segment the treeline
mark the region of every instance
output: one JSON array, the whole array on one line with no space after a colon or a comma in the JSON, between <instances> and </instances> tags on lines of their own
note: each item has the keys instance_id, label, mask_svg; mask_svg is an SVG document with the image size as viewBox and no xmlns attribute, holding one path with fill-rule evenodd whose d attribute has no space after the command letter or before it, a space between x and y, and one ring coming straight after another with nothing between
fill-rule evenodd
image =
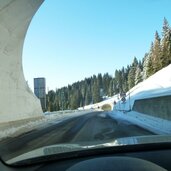
<instances>
[{"instance_id":1,"label":"treeline","mask_svg":"<svg viewBox=\"0 0 171 171\"><path fill-rule=\"evenodd\" d=\"M144 55L143 59L138 61L136 57L134 57L132 64L119 70L115 70L113 77L107 73L103 75L99 73L96 77L96 74L89 78L86 78L71 85L58 89L55 91L52 90L48 92L47 97L47 110L52 111L64 110L71 109L77 109L78 107L82 107L90 104L99 102L107 96L112 96L119 93L126 92L140 82L141 82L161 69L171 64L171 29L167 20L164 18L162 33L161 39L157 31L156 31L155 35L154 40L151 44L149 52Z\"/></svg>"},{"instance_id":2,"label":"treeline","mask_svg":"<svg viewBox=\"0 0 171 171\"><path fill-rule=\"evenodd\" d=\"M56 92L52 90L48 92L47 99L47 103L50 111L57 110L75 109L92 103L96 103L101 101L103 96L108 95L112 96L114 94L113 87L113 78L107 73L102 76L101 74L98 74L98 76L94 75L93 76L89 78L85 78L84 80L80 81L77 82L71 85L69 85L60 89L57 89Z\"/></svg>"}]
</instances>

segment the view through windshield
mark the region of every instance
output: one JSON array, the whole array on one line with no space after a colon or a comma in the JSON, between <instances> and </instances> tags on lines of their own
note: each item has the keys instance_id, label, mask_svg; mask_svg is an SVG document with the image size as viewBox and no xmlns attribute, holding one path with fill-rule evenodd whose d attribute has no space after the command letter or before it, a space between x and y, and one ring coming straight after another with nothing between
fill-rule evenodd
<instances>
[{"instance_id":1,"label":"view through windshield","mask_svg":"<svg viewBox=\"0 0 171 171\"><path fill-rule=\"evenodd\" d=\"M35 158L57 154L66 154L70 152L78 152L91 149L123 146L164 142L171 142L171 109L170 105L171 97L171 29L170 25L171 21L170 9L171 1L167 0L144 0L140 1L134 0L66 0L62 1L38 0L7 0L1 0L0 5L0 56L1 60L0 67L1 72L0 81L0 158L10 165Z\"/></svg>"}]
</instances>

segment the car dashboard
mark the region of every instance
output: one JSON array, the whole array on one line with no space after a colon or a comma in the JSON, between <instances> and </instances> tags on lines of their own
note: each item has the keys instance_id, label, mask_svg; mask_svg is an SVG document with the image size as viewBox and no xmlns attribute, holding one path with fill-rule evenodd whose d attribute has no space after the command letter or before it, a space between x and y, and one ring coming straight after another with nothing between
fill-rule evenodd
<instances>
[{"instance_id":1,"label":"car dashboard","mask_svg":"<svg viewBox=\"0 0 171 171\"><path fill-rule=\"evenodd\" d=\"M171 143L162 143L160 144L130 145L128 146L114 147L95 149L91 149L83 152L74 153L70 153L50 156L43 160L38 159L34 159L26 163L22 163L19 165L6 165L1 159L0 166L0 170L5 171L48 171L58 170L63 171L75 171L79 170L84 171L90 170L97 171L99 170L104 171L121 171L125 170L129 171L136 170L158 171L171 170L171 161L170 157L171 153Z\"/></svg>"}]
</instances>

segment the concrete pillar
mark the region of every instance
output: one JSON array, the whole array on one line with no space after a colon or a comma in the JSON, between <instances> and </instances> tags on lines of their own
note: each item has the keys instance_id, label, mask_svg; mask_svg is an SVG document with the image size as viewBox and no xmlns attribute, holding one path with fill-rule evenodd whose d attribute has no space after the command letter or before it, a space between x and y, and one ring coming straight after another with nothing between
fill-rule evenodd
<instances>
[{"instance_id":1,"label":"concrete pillar","mask_svg":"<svg viewBox=\"0 0 171 171\"><path fill-rule=\"evenodd\" d=\"M40 104L40 102L32 92L28 86L24 78L22 64L22 55L23 45L25 37L27 30L32 18L39 7L42 4L43 0L1 0L0 3L0 123L2 123L17 120L32 118L42 116L42 110Z\"/></svg>"}]
</instances>

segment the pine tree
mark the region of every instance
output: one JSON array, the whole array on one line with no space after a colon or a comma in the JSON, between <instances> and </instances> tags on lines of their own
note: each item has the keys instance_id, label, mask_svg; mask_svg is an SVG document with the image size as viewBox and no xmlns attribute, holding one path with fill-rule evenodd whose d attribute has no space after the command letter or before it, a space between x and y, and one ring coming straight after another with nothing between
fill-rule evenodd
<instances>
[{"instance_id":1,"label":"pine tree","mask_svg":"<svg viewBox=\"0 0 171 171\"><path fill-rule=\"evenodd\" d=\"M128 75L128 86L130 90L132 87L134 87L135 83L135 68L133 67L131 67Z\"/></svg>"},{"instance_id":2,"label":"pine tree","mask_svg":"<svg viewBox=\"0 0 171 171\"><path fill-rule=\"evenodd\" d=\"M121 71L122 79L122 90L123 92L127 92L128 90L128 79L129 67L128 69L129 66L126 68L123 67Z\"/></svg>"},{"instance_id":3,"label":"pine tree","mask_svg":"<svg viewBox=\"0 0 171 171\"><path fill-rule=\"evenodd\" d=\"M171 32L169 24L166 18L164 18L163 26L162 37L162 41L161 45L162 43L161 49L162 47L161 51L162 51L160 60L161 64L161 68L165 67L171 63Z\"/></svg>"},{"instance_id":4,"label":"pine tree","mask_svg":"<svg viewBox=\"0 0 171 171\"><path fill-rule=\"evenodd\" d=\"M138 61L136 57L135 56L132 64L130 67L130 68L128 76L128 85L129 89L135 86L135 77L136 69L138 65Z\"/></svg>"},{"instance_id":5,"label":"pine tree","mask_svg":"<svg viewBox=\"0 0 171 171\"><path fill-rule=\"evenodd\" d=\"M135 72L135 85L136 85L141 82L142 82L142 71L139 65L138 65Z\"/></svg>"},{"instance_id":6,"label":"pine tree","mask_svg":"<svg viewBox=\"0 0 171 171\"><path fill-rule=\"evenodd\" d=\"M116 91L117 93L121 93L123 90L123 85L122 82L123 84L122 77L122 72L119 70L115 70L115 79Z\"/></svg>"},{"instance_id":7,"label":"pine tree","mask_svg":"<svg viewBox=\"0 0 171 171\"><path fill-rule=\"evenodd\" d=\"M151 46L148 58L147 69L147 78L155 73L154 70L152 61L153 55L153 43L152 41Z\"/></svg>"},{"instance_id":8,"label":"pine tree","mask_svg":"<svg viewBox=\"0 0 171 171\"><path fill-rule=\"evenodd\" d=\"M112 79L111 75L110 77L108 73L105 73L103 76L103 90L105 95L109 95L109 86L111 78Z\"/></svg>"},{"instance_id":9,"label":"pine tree","mask_svg":"<svg viewBox=\"0 0 171 171\"><path fill-rule=\"evenodd\" d=\"M147 52L144 56L143 61L143 66L142 71L143 69L142 75L142 79L145 80L147 79L147 71L149 59L149 55Z\"/></svg>"},{"instance_id":10,"label":"pine tree","mask_svg":"<svg viewBox=\"0 0 171 171\"><path fill-rule=\"evenodd\" d=\"M113 88L114 94L118 94L119 92L119 91L118 87L117 82L115 77L113 80Z\"/></svg>"},{"instance_id":11,"label":"pine tree","mask_svg":"<svg viewBox=\"0 0 171 171\"><path fill-rule=\"evenodd\" d=\"M87 89L85 99L85 105L88 105L92 103L92 94L90 88L91 87L87 87Z\"/></svg>"},{"instance_id":12,"label":"pine tree","mask_svg":"<svg viewBox=\"0 0 171 171\"><path fill-rule=\"evenodd\" d=\"M150 51L147 59L148 61L146 71L146 76L148 77L152 75L161 69L161 58L162 54L161 49L161 45L160 40L161 40L157 31L156 31L155 35L154 44L152 41Z\"/></svg>"},{"instance_id":13,"label":"pine tree","mask_svg":"<svg viewBox=\"0 0 171 171\"><path fill-rule=\"evenodd\" d=\"M153 72L155 73L161 69L161 65L160 61L161 57L161 51L160 38L158 33L156 30L154 44L153 48L152 59Z\"/></svg>"},{"instance_id":14,"label":"pine tree","mask_svg":"<svg viewBox=\"0 0 171 171\"><path fill-rule=\"evenodd\" d=\"M80 107L81 96L81 92L79 90L75 90L72 96L71 101L71 109L78 109L76 108Z\"/></svg>"},{"instance_id":15,"label":"pine tree","mask_svg":"<svg viewBox=\"0 0 171 171\"><path fill-rule=\"evenodd\" d=\"M93 91L92 96L93 94L93 103L96 103L101 101L100 92L100 88L98 84L98 82L99 81L95 80L93 86Z\"/></svg>"},{"instance_id":16,"label":"pine tree","mask_svg":"<svg viewBox=\"0 0 171 171\"><path fill-rule=\"evenodd\" d=\"M55 92L52 90L48 92L48 110L51 111L55 111L56 110L55 103Z\"/></svg>"},{"instance_id":17,"label":"pine tree","mask_svg":"<svg viewBox=\"0 0 171 171\"><path fill-rule=\"evenodd\" d=\"M113 87L113 80L111 80L109 86L109 95L110 97L113 96L114 92Z\"/></svg>"},{"instance_id":18,"label":"pine tree","mask_svg":"<svg viewBox=\"0 0 171 171\"><path fill-rule=\"evenodd\" d=\"M99 87L101 88L99 89L103 88L103 81L102 74L99 73L97 77Z\"/></svg>"}]
</instances>

